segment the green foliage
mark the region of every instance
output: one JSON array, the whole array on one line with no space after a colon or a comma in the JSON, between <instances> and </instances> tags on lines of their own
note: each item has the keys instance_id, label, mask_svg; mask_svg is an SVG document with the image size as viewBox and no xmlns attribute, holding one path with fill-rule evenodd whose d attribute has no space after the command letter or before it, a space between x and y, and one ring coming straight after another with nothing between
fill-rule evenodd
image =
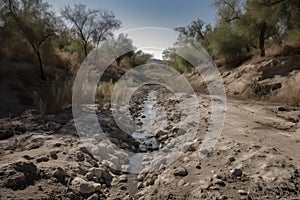
<instances>
[{"instance_id":1,"label":"green foliage","mask_svg":"<svg viewBox=\"0 0 300 200\"><path fill-rule=\"evenodd\" d=\"M181 56L184 56L185 58L190 57L192 60L192 57L194 56L190 55L193 51L189 51L185 49L182 47L179 46L175 48L170 48L164 51L163 54L163 59L166 61L168 65L172 67L180 73L187 73L192 71L192 67L193 68L195 67ZM180 51L180 56L178 52L178 51Z\"/></svg>"},{"instance_id":2,"label":"green foliage","mask_svg":"<svg viewBox=\"0 0 300 200\"><path fill-rule=\"evenodd\" d=\"M298 42L299 44L300 40L300 28L298 29L288 30L287 33L286 41L291 42Z\"/></svg>"},{"instance_id":3,"label":"green foliage","mask_svg":"<svg viewBox=\"0 0 300 200\"><path fill-rule=\"evenodd\" d=\"M210 34L209 39L209 47L212 51L213 56L220 59L224 59L228 62L231 62L236 60L242 56L243 52L247 51L246 50L245 46L246 48L247 39L244 37L235 32L229 25L224 24L218 27Z\"/></svg>"},{"instance_id":4,"label":"green foliage","mask_svg":"<svg viewBox=\"0 0 300 200\"><path fill-rule=\"evenodd\" d=\"M265 50L268 46L281 44L283 41L292 42L300 42L300 4L299 0L219 0L215 0L213 5L217 10L217 16L218 20L214 28L200 19L195 19L189 26L174 28L181 33L175 46L175 49L178 49L178 43L184 42L186 36L199 43L212 55L214 59L220 59L225 60L229 63L239 63L249 56L254 49L259 50L262 57L265 56ZM165 58L179 70L184 73L190 66L179 57L174 54L165 52Z\"/></svg>"},{"instance_id":5,"label":"green foliage","mask_svg":"<svg viewBox=\"0 0 300 200\"><path fill-rule=\"evenodd\" d=\"M50 4L46 3L41 0L30 0L26 1L16 0L4 0L0 5L1 15L2 21L7 31L11 32L16 32L23 37L20 39L25 39L30 45L37 58L39 64L41 76L42 80L46 78L44 73L43 62L41 54L42 49L47 46L49 50L49 45L45 45L51 37L55 36L58 29L59 22L52 11L50 9Z\"/></svg>"},{"instance_id":6,"label":"green foliage","mask_svg":"<svg viewBox=\"0 0 300 200\"><path fill-rule=\"evenodd\" d=\"M152 56L153 55L149 54L143 52L139 50L140 51L134 52L132 52L131 55L126 56L121 59L120 67L121 66L127 68L131 68L142 65L147 63Z\"/></svg>"}]
</instances>

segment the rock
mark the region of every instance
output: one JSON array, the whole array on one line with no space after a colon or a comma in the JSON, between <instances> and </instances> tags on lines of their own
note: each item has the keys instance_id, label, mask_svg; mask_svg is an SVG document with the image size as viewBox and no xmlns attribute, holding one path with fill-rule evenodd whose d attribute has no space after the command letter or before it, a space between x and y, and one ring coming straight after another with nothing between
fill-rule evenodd
<instances>
[{"instance_id":1,"label":"rock","mask_svg":"<svg viewBox=\"0 0 300 200\"><path fill-rule=\"evenodd\" d=\"M83 194L90 194L95 192L96 190L94 183L92 182L85 181L84 179L77 177L75 177L71 184L72 184L72 187L75 187L73 188Z\"/></svg>"},{"instance_id":2,"label":"rock","mask_svg":"<svg viewBox=\"0 0 300 200\"><path fill-rule=\"evenodd\" d=\"M122 167L121 167L123 172L125 172L129 173L130 171L130 165L122 165Z\"/></svg>"},{"instance_id":3,"label":"rock","mask_svg":"<svg viewBox=\"0 0 300 200\"><path fill-rule=\"evenodd\" d=\"M145 181L145 186L147 186L154 185L155 181L153 177L149 178Z\"/></svg>"},{"instance_id":4,"label":"rock","mask_svg":"<svg viewBox=\"0 0 300 200\"><path fill-rule=\"evenodd\" d=\"M188 173L186 169L187 168L182 167L181 165L180 167L176 168L173 173L173 175L178 176L182 176L183 177L188 175Z\"/></svg>"},{"instance_id":5,"label":"rock","mask_svg":"<svg viewBox=\"0 0 300 200\"><path fill-rule=\"evenodd\" d=\"M17 126L13 129L17 132L24 133L26 133L27 130L26 127L18 125L19 126Z\"/></svg>"},{"instance_id":6,"label":"rock","mask_svg":"<svg viewBox=\"0 0 300 200\"><path fill-rule=\"evenodd\" d=\"M119 178L119 182L124 183L128 181L128 179L126 175L121 175Z\"/></svg>"},{"instance_id":7,"label":"rock","mask_svg":"<svg viewBox=\"0 0 300 200\"><path fill-rule=\"evenodd\" d=\"M85 147L80 147L79 150L84 153L90 155L91 154L87 148Z\"/></svg>"},{"instance_id":8,"label":"rock","mask_svg":"<svg viewBox=\"0 0 300 200\"><path fill-rule=\"evenodd\" d=\"M90 196L87 200L98 200L99 198L98 194L94 194Z\"/></svg>"},{"instance_id":9,"label":"rock","mask_svg":"<svg viewBox=\"0 0 300 200\"><path fill-rule=\"evenodd\" d=\"M97 179L101 179L103 174L103 172L104 170L100 168L99 168L94 167L90 169L90 173L91 175L96 177Z\"/></svg>"},{"instance_id":10,"label":"rock","mask_svg":"<svg viewBox=\"0 0 300 200\"><path fill-rule=\"evenodd\" d=\"M8 177L5 181L5 186L14 190L23 189L25 189L26 185L25 179L26 180L25 174L21 172L17 172L17 173L13 175Z\"/></svg>"},{"instance_id":11,"label":"rock","mask_svg":"<svg viewBox=\"0 0 300 200\"><path fill-rule=\"evenodd\" d=\"M188 144L187 151L193 152L197 150L197 148L195 144L190 144L189 146Z\"/></svg>"},{"instance_id":12,"label":"rock","mask_svg":"<svg viewBox=\"0 0 300 200\"><path fill-rule=\"evenodd\" d=\"M210 157L211 156L211 152L207 149L203 149L201 150L200 151L199 156L202 158L206 157Z\"/></svg>"},{"instance_id":13,"label":"rock","mask_svg":"<svg viewBox=\"0 0 300 200\"><path fill-rule=\"evenodd\" d=\"M127 189L125 185L124 184L120 184L122 185L119 185L119 188L122 190L126 190Z\"/></svg>"},{"instance_id":14,"label":"rock","mask_svg":"<svg viewBox=\"0 0 300 200\"><path fill-rule=\"evenodd\" d=\"M85 156L84 156L83 152L79 151L77 153L76 151L76 156L79 162L80 160L81 162L85 160Z\"/></svg>"},{"instance_id":15,"label":"rock","mask_svg":"<svg viewBox=\"0 0 300 200\"><path fill-rule=\"evenodd\" d=\"M183 179L179 181L178 184L179 187L183 186L185 183L185 181Z\"/></svg>"},{"instance_id":16,"label":"rock","mask_svg":"<svg viewBox=\"0 0 300 200\"><path fill-rule=\"evenodd\" d=\"M286 107L280 106L277 108L277 110L282 112L286 111L290 111L290 109Z\"/></svg>"},{"instance_id":17,"label":"rock","mask_svg":"<svg viewBox=\"0 0 300 200\"><path fill-rule=\"evenodd\" d=\"M49 160L50 159L46 156L42 156L44 157L37 158L36 160L38 163L43 162L48 162Z\"/></svg>"},{"instance_id":18,"label":"rock","mask_svg":"<svg viewBox=\"0 0 300 200\"><path fill-rule=\"evenodd\" d=\"M247 195L247 192L244 190L238 190L238 194L243 195Z\"/></svg>"},{"instance_id":19,"label":"rock","mask_svg":"<svg viewBox=\"0 0 300 200\"><path fill-rule=\"evenodd\" d=\"M197 163L195 167L198 169L199 169L203 168L201 167L201 163Z\"/></svg>"},{"instance_id":20,"label":"rock","mask_svg":"<svg viewBox=\"0 0 300 200\"><path fill-rule=\"evenodd\" d=\"M243 175L243 171L240 169L237 168L230 171L230 172L232 176L237 177L241 177Z\"/></svg>"},{"instance_id":21,"label":"rock","mask_svg":"<svg viewBox=\"0 0 300 200\"><path fill-rule=\"evenodd\" d=\"M117 169L116 165L112 162L109 160L104 160L103 159L102 164L110 168L111 169Z\"/></svg>"},{"instance_id":22,"label":"rock","mask_svg":"<svg viewBox=\"0 0 300 200\"><path fill-rule=\"evenodd\" d=\"M84 167L82 166L78 166L77 169L76 167L74 171L79 174L84 175L89 171Z\"/></svg>"},{"instance_id":23,"label":"rock","mask_svg":"<svg viewBox=\"0 0 300 200\"><path fill-rule=\"evenodd\" d=\"M60 167L59 167L54 171L53 176L54 177L59 180L63 182L65 179L65 178L67 175L66 171Z\"/></svg>"},{"instance_id":24,"label":"rock","mask_svg":"<svg viewBox=\"0 0 300 200\"><path fill-rule=\"evenodd\" d=\"M35 137L37 138L34 138L30 141L28 146L25 148L29 150L33 149L37 149L39 148L44 144L45 138L39 137Z\"/></svg>"},{"instance_id":25,"label":"rock","mask_svg":"<svg viewBox=\"0 0 300 200\"><path fill-rule=\"evenodd\" d=\"M139 189L143 188L143 183L142 182L138 182L137 187L137 189Z\"/></svg>"},{"instance_id":26,"label":"rock","mask_svg":"<svg viewBox=\"0 0 300 200\"><path fill-rule=\"evenodd\" d=\"M227 196L223 195L220 196L216 199L221 200L227 200L229 198Z\"/></svg>"},{"instance_id":27,"label":"rock","mask_svg":"<svg viewBox=\"0 0 300 200\"><path fill-rule=\"evenodd\" d=\"M58 158L57 153L57 151L51 151L50 153L50 157L55 160L59 159Z\"/></svg>"},{"instance_id":28,"label":"rock","mask_svg":"<svg viewBox=\"0 0 300 200\"><path fill-rule=\"evenodd\" d=\"M121 144L121 148L126 149L128 149L130 147L126 142L122 142Z\"/></svg>"},{"instance_id":29,"label":"rock","mask_svg":"<svg viewBox=\"0 0 300 200\"><path fill-rule=\"evenodd\" d=\"M160 137L165 136L163 135L167 135L167 132L161 130L157 132L155 136L159 138Z\"/></svg>"},{"instance_id":30,"label":"rock","mask_svg":"<svg viewBox=\"0 0 300 200\"><path fill-rule=\"evenodd\" d=\"M23 158L27 159L25 160L30 160L34 159L34 158L28 155L24 155Z\"/></svg>"},{"instance_id":31,"label":"rock","mask_svg":"<svg viewBox=\"0 0 300 200\"><path fill-rule=\"evenodd\" d=\"M28 145L27 149L29 150L41 148L40 147L44 144L40 142L35 142L33 143L29 145Z\"/></svg>"},{"instance_id":32,"label":"rock","mask_svg":"<svg viewBox=\"0 0 300 200\"><path fill-rule=\"evenodd\" d=\"M60 143L57 143L53 144L53 147L61 147L63 145Z\"/></svg>"},{"instance_id":33,"label":"rock","mask_svg":"<svg viewBox=\"0 0 300 200\"><path fill-rule=\"evenodd\" d=\"M90 181L92 181L94 178L93 174L90 172L89 172L85 174L85 178Z\"/></svg>"},{"instance_id":34,"label":"rock","mask_svg":"<svg viewBox=\"0 0 300 200\"><path fill-rule=\"evenodd\" d=\"M139 175L138 173L137 180L141 182L143 181L145 177L145 173L140 173Z\"/></svg>"},{"instance_id":35,"label":"rock","mask_svg":"<svg viewBox=\"0 0 300 200\"><path fill-rule=\"evenodd\" d=\"M22 188L26 188L26 186L31 185L33 185L35 180L36 179L38 175L37 173L37 169L36 165L35 165L31 162L24 161L20 161L18 162L13 164L12 166L15 170L24 174L25 176L25 180ZM13 179L17 180L21 180L23 175L19 174L17 179L16 177Z\"/></svg>"},{"instance_id":36,"label":"rock","mask_svg":"<svg viewBox=\"0 0 300 200\"><path fill-rule=\"evenodd\" d=\"M235 160L235 158L234 157L230 157L228 158L229 162L234 162Z\"/></svg>"},{"instance_id":37,"label":"rock","mask_svg":"<svg viewBox=\"0 0 300 200\"><path fill-rule=\"evenodd\" d=\"M14 136L14 132L9 130L0 130L0 140L4 140Z\"/></svg>"},{"instance_id":38,"label":"rock","mask_svg":"<svg viewBox=\"0 0 300 200\"><path fill-rule=\"evenodd\" d=\"M223 187L227 186L226 185L225 182L219 179L217 179L213 181L213 184L216 185Z\"/></svg>"},{"instance_id":39,"label":"rock","mask_svg":"<svg viewBox=\"0 0 300 200\"><path fill-rule=\"evenodd\" d=\"M102 176L99 181L99 182L103 184L103 183L107 186L111 186L111 184L113 177L109 171L105 169L104 171L104 168L102 172Z\"/></svg>"}]
</instances>

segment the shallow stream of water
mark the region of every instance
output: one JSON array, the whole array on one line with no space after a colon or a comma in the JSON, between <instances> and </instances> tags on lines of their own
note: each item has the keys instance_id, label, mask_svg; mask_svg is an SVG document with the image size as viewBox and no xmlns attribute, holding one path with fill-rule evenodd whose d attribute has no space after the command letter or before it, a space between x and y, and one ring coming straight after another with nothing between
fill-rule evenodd
<instances>
[{"instance_id":1,"label":"shallow stream of water","mask_svg":"<svg viewBox=\"0 0 300 200\"><path fill-rule=\"evenodd\" d=\"M151 128L154 124L158 113L155 107L157 103L157 95L155 91L150 91L150 92L147 97L147 98L144 102L143 108L141 111L140 117L136 120L140 119L142 123L141 128L132 134L133 138L140 143L139 148L139 153L137 153L133 154L130 158L131 171L141 171L143 168L142 164L145 153L153 151L158 149L158 144L155 137L154 136L151 132Z\"/></svg>"}]
</instances>

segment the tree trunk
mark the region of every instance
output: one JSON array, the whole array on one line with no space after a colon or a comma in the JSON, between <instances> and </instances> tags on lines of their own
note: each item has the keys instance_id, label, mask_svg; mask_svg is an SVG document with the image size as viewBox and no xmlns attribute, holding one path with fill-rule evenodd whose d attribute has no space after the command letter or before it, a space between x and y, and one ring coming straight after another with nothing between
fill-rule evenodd
<instances>
[{"instance_id":1,"label":"tree trunk","mask_svg":"<svg viewBox=\"0 0 300 200\"><path fill-rule=\"evenodd\" d=\"M84 50L85 58L86 58L88 54L87 50L88 44L86 41L84 44Z\"/></svg>"},{"instance_id":2,"label":"tree trunk","mask_svg":"<svg viewBox=\"0 0 300 200\"><path fill-rule=\"evenodd\" d=\"M262 57L266 56L265 55L265 34L266 30L267 26L266 28L266 24L265 21L262 25L262 26L259 39L260 55Z\"/></svg>"},{"instance_id":3,"label":"tree trunk","mask_svg":"<svg viewBox=\"0 0 300 200\"><path fill-rule=\"evenodd\" d=\"M46 80L45 73L44 74L43 64L40 52L39 48L36 52L36 54L38 58L39 65L41 78L42 80Z\"/></svg>"}]
</instances>

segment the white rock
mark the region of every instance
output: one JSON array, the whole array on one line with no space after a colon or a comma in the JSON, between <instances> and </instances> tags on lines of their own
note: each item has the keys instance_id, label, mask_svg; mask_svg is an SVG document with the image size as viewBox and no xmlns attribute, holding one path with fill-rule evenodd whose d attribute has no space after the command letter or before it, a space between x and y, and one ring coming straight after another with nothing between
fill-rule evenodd
<instances>
[{"instance_id":1,"label":"white rock","mask_svg":"<svg viewBox=\"0 0 300 200\"><path fill-rule=\"evenodd\" d=\"M104 169L94 167L90 169L90 173L94 176L99 179L102 178L103 170Z\"/></svg>"},{"instance_id":2,"label":"white rock","mask_svg":"<svg viewBox=\"0 0 300 200\"><path fill-rule=\"evenodd\" d=\"M79 177L76 177L72 182L72 187L74 187L74 189L78 190L80 193L85 194L90 194L95 192L96 190L95 185L96 184L92 182L86 181L83 179Z\"/></svg>"}]
</instances>

